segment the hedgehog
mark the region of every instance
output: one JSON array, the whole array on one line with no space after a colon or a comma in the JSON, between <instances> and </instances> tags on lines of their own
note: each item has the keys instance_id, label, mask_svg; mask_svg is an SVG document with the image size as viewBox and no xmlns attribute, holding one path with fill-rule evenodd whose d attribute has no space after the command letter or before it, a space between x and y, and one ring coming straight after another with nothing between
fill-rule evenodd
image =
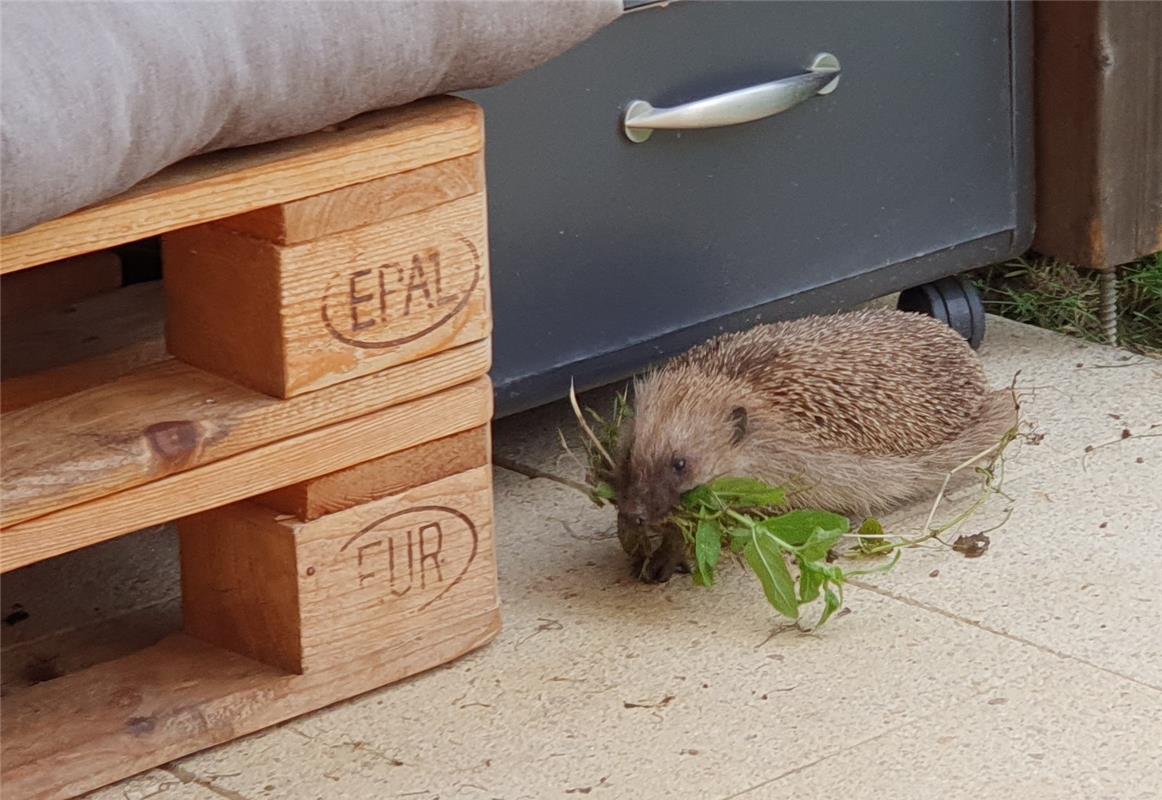
<instances>
[{"instance_id":1,"label":"hedgehog","mask_svg":"<svg viewBox=\"0 0 1162 800\"><path fill-rule=\"evenodd\" d=\"M634 531L663 529L663 540L640 574L646 581L664 581L684 566L685 546L676 527L663 525L686 491L724 476L753 478L788 489L786 507L823 509L856 518L882 513L938 491L950 470L996 448L1017 420L1013 391L991 389L978 356L958 333L934 318L919 313L875 309L778 322L720 336L698 346L635 381L633 414L622 435L617 474L619 524Z\"/></svg>"}]
</instances>

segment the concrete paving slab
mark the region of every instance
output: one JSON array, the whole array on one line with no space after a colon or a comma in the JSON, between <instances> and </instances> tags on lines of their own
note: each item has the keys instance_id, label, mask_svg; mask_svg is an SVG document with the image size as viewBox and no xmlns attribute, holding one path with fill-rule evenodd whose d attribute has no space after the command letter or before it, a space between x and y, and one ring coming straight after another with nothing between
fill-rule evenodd
<instances>
[{"instance_id":1,"label":"concrete paving slab","mask_svg":"<svg viewBox=\"0 0 1162 800\"><path fill-rule=\"evenodd\" d=\"M198 781L191 775L178 775L170 771L158 769L147 772L116 785L86 795L86 800L222 800L222 796Z\"/></svg>"},{"instance_id":2,"label":"concrete paving slab","mask_svg":"<svg viewBox=\"0 0 1162 800\"><path fill-rule=\"evenodd\" d=\"M1127 464L1121 472L1092 467L1086 473L1074 459L1044 467L1005 487L1013 502L1000 502L964 525L963 533L970 534L1003 525L987 534L991 541L987 554L971 560L946 548L908 551L891 574L862 577L861 581L899 599L923 604L1003 634L1016 637L1157 688L1162 688L1162 639L1157 630L1162 611L1162 550L1159 546L1162 519L1162 439L1156 439L1151 457L1142 464ZM902 525L919 527L923 521L915 517ZM1013 509L1006 522L1003 517L1005 506Z\"/></svg>"},{"instance_id":3,"label":"concrete paving slab","mask_svg":"<svg viewBox=\"0 0 1162 800\"><path fill-rule=\"evenodd\" d=\"M842 797L848 800L931 800L980 800L984 798L1034 798L1038 800L1075 800L1079 798L1116 798L1120 800L1153 800L1162 786L1162 765L1152 744L1162 740L1162 695L1133 683L1100 675L1082 665L1062 663L1013 681L1009 686L980 694L883 735L860 741L799 771L789 772L729 800L753 800L793 797L805 800Z\"/></svg>"},{"instance_id":4,"label":"concrete paving slab","mask_svg":"<svg viewBox=\"0 0 1162 800\"><path fill-rule=\"evenodd\" d=\"M1107 442L1119 441L1126 429L1133 435L1162 433L1162 361L1115 348L1086 342L1000 318L990 317L989 332L980 354L993 385L1009 385L1016 375L1016 386L1021 397L1023 419L1040 435L1035 453L1033 447L1021 447L1015 465L1081 461L1088 446L1098 447L1085 462L1117 464L1117 455L1133 460L1152 448L1150 439L1135 439L1112 451Z\"/></svg>"}]
</instances>

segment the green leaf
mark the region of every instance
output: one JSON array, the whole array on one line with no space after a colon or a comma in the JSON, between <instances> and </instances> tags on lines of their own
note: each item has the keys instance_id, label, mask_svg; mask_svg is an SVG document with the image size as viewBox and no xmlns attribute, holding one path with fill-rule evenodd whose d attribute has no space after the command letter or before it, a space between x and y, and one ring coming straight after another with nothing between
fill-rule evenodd
<instances>
[{"instance_id":1,"label":"green leaf","mask_svg":"<svg viewBox=\"0 0 1162 800\"><path fill-rule=\"evenodd\" d=\"M750 529L740 526L732 529L729 534L730 540L731 552L737 554L742 553L746 545L753 540L754 536Z\"/></svg>"},{"instance_id":2,"label":"green leaf","mask_svg":"<svg viewBox=\"0 0 1162 800\"><path fill-rule=\"evenodd\" d=\"M616 496L615 489L608 483L604 482L600 482L593 487L593 493L596 497L607 500L614 500Z\"/></svg>"},{"instance_id":3,"label":"green leaf","mask_svg":"<svg viewBox=\"0 0 1162 800\"><path fill-rule=\"evenodd\" d=\"M744 555L748 563L759 579L769 603L781 614L793 620L798 618L798 605L796 600L793 581L785 563L782 550L770 542L768 538L759 536L744 547Z\"/></svg>"},{"instance_id":4,"label":"green leaf","mask_svg":"<svg viewBox=\"0 0 1162 800\"><path fill-rule=\"evenodd\" d=\"M884 539L866 539L859 539L858 552L863 555L870 556L880 555L895 549L896 545L891 541Z\"/></svg>"},{"instance_id":5,"label":"green leaf","mask_svg":"<svg viewBox=\"0 0 1162 800\"><path fill-rule=\"evenodd\" d=\"M875 555L892 550L896 546L885 538L861 538L858 543L858 551L865 555ZM868 518L862 524L859 530L860 534L870 537L884 537L884 530L882 524L874 518Z\"/></svg>"},{"instance_id":6,"label":"green leaf","mask_svg":"<svg viewBox=\"0 0 1162 800\"><path fill-rule=\"evenodd\" d=\"M803 568L817 574L827 581L841 585L846 582L847 576L841 568L835 565L819 561L801 561Z\"/></svg>"},{"instance_id":7,"label":"green leaf","mask_svg":"<svg viewBox=\"0 0 1162 800\"><path fill-rule=\"evenodd\" d=\"M800 555L805 559L812 561L819 561L825 559L829 551L840 539L844 535L844 531L839 529L831 530L826 530L817 527L800 549Z\"/></svg>"},{"instance_id":8,"label":"green leaf","mask_svg":"<svg viewBox=\"0 0 1162 800\"><path fill-rule=\"evenodd\" d=\"M708 508L716 510L721 510L721 504L715 496L712 490L706 485L701 485L684 494L681 499L682 504L687 510L696 511L702 508Z\"/></svg>"},{"instance_id":9,"label":"green leaf","mask_svg":"<svg viewBox=\"0 0 1162 800\"><path fill-rule=\"evenodd\" d=\"M744 478L726 477L717 479L709 484L709 490L719 497L732 502L732 504L759 508L780 505L785 502L785 494L783 490L754 479Z\"/></svg>"},{"instance_id":10,"label":"green leaf","mask_svg":"<svg viewBox=\"0 0 1162 800\"><path fill-rule=\"evenodd\" d=\"M850 523L846 517L828 512L805 510L797 510L764 520L758 525L791 545L800 546L806 543L817 529L828 531L836 531L841 535L849 530Z\"/></svg>"},{"instance_id":11,"label":"green leaf","mask_svg":"<svg viewBox=\"0 0 1162 800\"><path fill-rule=\"evenodd\" d=\"M842 598L829 588L824 592L824 611L819 621L815 627L818 631L827 621L842 605Z\"/></svg>"},{"instance_id":12,"label":"green leaf","mask_svg":"<svg viewBox=\"0 0 1162 800\"><path fill-rule=\"evenodd\" d=\"M855 576L885 573L894 568L902 554L898 548L894 554L893 559L889 562L880 566L863 570L854 571L849 574Z\"/></svg>"},{"instance_id":13,"label":"green leaf","mask_svg":"<svg viewBox=\"0 0 1162 800\"><path fill-rule=\"evenodd\" d=\"M801 604L809 603L818 598L824 578L819 573L811 571L805 567L801 558L799 560L800 567L799 588L799 600Z\"/></svg>"},{"instance_id":14,"label":"green leaf","mask_svg":"<svg viewBox=\"0 0 1162 800\"><path fill-rule=\"evenodd\" d=\"M707 586L713 585L715 568L719 561L722 545L722 529L719 522L712 520L701 520L698 525L695 536L695 558L697 566L696 573Z\"/></svg>"}]
</instances>

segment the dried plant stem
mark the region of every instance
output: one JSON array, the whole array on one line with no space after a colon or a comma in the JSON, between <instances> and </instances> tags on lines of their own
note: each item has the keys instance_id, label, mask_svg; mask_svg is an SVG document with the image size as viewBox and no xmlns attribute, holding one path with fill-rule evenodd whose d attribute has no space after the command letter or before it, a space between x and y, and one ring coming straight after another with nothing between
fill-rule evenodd
<instances>
[{"instance_id":1,"label":"dried plant stem","mask_svg":"<svg viewBox=\"0 0 1162 800\"><path fill-rule=\"evenodd\" d=\"M943 500L949 483L957 473L977 463L982 459L995 452L1000 445L993 445L950 470L945 476L944 480L930 510L925 526L926 531L933 531L932 524L940 504ZM978 504L974 504L974 511Z\"/></svg>"},{"instance_id":2,"label":"dried plant stem","mask_svg":"<svg viewBox=\"0 0 1162 800\"><path fill-rule=\"evenodd\" d=\"M997 475L993 470L993 464L979 469L985 477L981 492L971 506L948 522L936 527L933 524L937 511L945 496L949 484L957 473L972 466L992 454L1003 482L1004 459L996 457L1002 454L1005 447L1018 434L1015 428L1007 433L998 444L992 446L955 467L946 474L941 487L931 506L924 528L923 534L911 539L897 537L891 534L866 534L857 532L845 534L845 538L860 540L873 540L890 541L893 546L884 551L906 547L915 547L933 539L947 546L939 537L945 533L958 527L974 515L993 493L1000 493ZM1006 513L1005 519L995 527L1003 527L1012 511Z\"/></svg>"},{"instance_id":3,"label":"dried plant stem","mask_svg":"<svg viewBox=\"0 0 1162 800\"><path fill-rule=\"evenodd\" d=\"M614 460L601 443L599 439L585 420L577 399L573 382L571 380L569 394L569 398L572 408L583 431L590 440L596 449L603 457L612 470L616 467Z\"/></svg>"},{"instance_id":4,"label":"dried plant stem","mask_svg":"<svg viewBox=\"0 0 1162 800\"><path fill-rule=\"evenodd\" d=\"M1142 434L1132 434L1119 436L1118 438L1088 446L1082 456L1081 463L1083 471L1087 471L1087 463L1089 458L1093 451L1106 447L1119 444L1128 439L1137 439L1162 437L1162 433L1146 433ZM1162 423L1157 423L1149 426L1149 430L1154 430L1162 426Z\"/></svg>"},{"instance_id":5,"label":"dried plant stem","mask_svg":"<svg viewBox=\"0 0 1162 800\"><path fill-rule=\"evenodd\" d=\"M570 447L563 431L559 428L557 432L559 441L565 454L572 460L578 469L583 470L587 469L587 465L576 455Z\"/></svg>"},{"instance_id":6,"label":"dried plant stem","mask_svg":"<svg viewBox=\"0 0 1162 800\"><path fill-rule=\"evenodd\" d=\"M589 497L593 497L593 489L588 485L552 474L548 472L516 462L501 456L494 455L492 460L494 465L533 479L545 479L553 481L578 491Z\"/></svg>"}]
</instances>

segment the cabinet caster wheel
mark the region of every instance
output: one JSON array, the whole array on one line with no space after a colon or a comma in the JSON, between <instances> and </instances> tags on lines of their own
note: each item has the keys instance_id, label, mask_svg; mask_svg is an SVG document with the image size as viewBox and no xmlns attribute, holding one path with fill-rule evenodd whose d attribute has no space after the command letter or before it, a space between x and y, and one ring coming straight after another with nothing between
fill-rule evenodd
<instances>
[{"instance_id":1,"label":"cabinet caster wheel","mask_svg":"<svg viewBox=\"0 0 1162 800\"><path fill-rule=\"evenodd\" d=\"M974 350L979 348L984 338L986 327L986 317L980 291L964 276L953 276L905 290L900 295L897 305L898 310L926 314L945 323L962 336Z\"/></svg>"}]
</instances>

